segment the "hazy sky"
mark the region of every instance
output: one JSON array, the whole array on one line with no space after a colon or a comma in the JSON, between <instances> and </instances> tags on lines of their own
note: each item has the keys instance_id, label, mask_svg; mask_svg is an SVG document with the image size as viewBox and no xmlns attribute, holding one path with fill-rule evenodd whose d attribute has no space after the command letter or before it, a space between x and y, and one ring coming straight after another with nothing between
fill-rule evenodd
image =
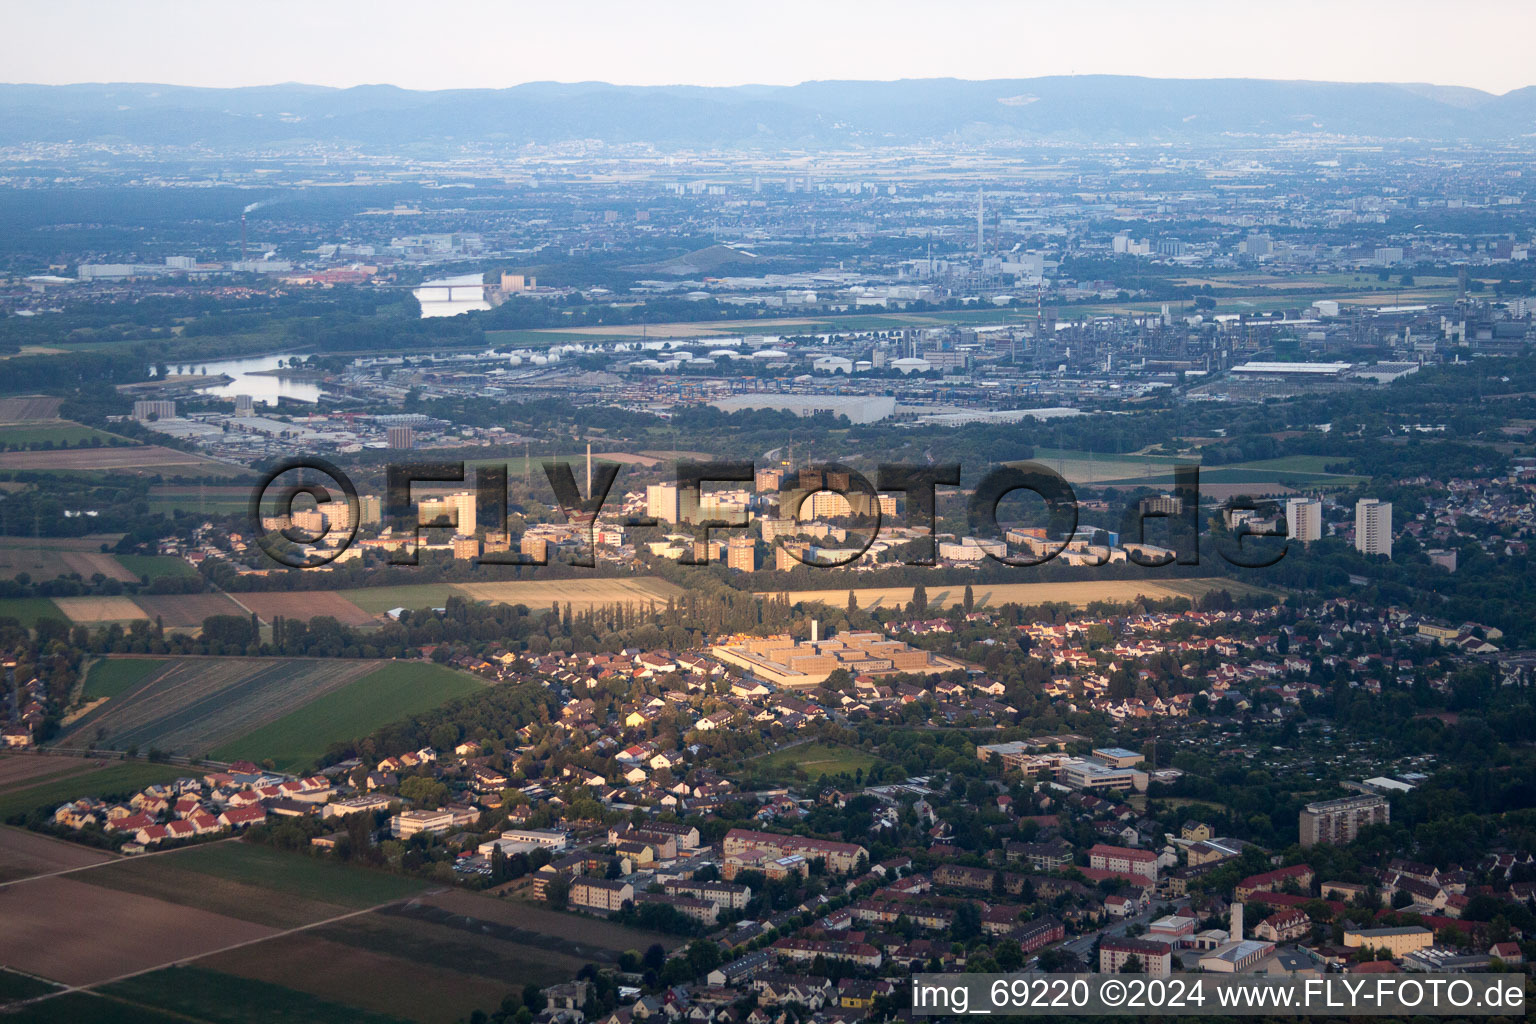
<instances>
[{"instance_id":1,"label":"hazy sky","mask_svg":"<svg viewBox=\"0 0 1536 1024\"><path fill-rule=\"evenodd\" d=\"M536 80L599 80L627 84L786 84L815 79L984 78L1103 73L1172 77L1249 77L1353 81L1407 81L1471 86L1499 93L1536 82L1529 49L1536 34L1536 0L996 0L762 0L752 3L711 0L484 2L480 0L259 0L235 4L219 0L36 0L9 4L0 24L0 80L37 83L136 82L229 86L298 82L340 86L382 82L410 88L501 87Z\"/></svg>"}]
</instances>

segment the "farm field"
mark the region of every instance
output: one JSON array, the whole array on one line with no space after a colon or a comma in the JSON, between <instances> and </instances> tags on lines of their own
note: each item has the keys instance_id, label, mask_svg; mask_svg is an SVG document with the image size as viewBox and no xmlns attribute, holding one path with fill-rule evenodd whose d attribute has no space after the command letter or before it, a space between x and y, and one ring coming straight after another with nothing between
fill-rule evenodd
<instances>
[{"instance_id":1,"label":"farm field","mask_svg":"<svg viewBox=\"0 0 1536 1024\"><path fill-rule=\"evenodd\" d=\"M92 548L59 545L52 538L47 541L0 545L0 578L10 579L25 571L34 580L42 580L76 573L88 582L96 573L121 582L137 582L138 576L124 566L113 556Z\"/></svg>"},{"instance_id":2,"label":"farm field","mask_svg":"<svg viewBox=\"0 0 1536 1024\"><path fill-rule=\"evenodd\" d=\"M749 762L749 769L763 770L776 777L790 777L800 772L813 781L823 775L832 776L843 773L851 775L860 770L866 772L881 760L877 757L852 748L827 743L808 743L775 752Z\"/></svg>"},{"instance_id":3,"label":"farm field","mask_svg":"<svg viewBox=\"0 0 1536 1024\"><path fill-rule=\"evenodd\" d=\"M12 397L0 398L0 424L16 424L56 419L62 399L55 396L18 396Z\"/></svg>"},{"instance_id":4,"label":"farm field","mask_svg":"<svg viewBox=\"0 0 1536 1024\"><path fill-rule=\"evenodd\" d=\"M232 840L186 848L166 855L126 860L78 874L78 878L92 885L222 914L257 924L283 929L302 926L418 893L424 885L410 878L341 865L301 855Z\"/></svg>"},{"instance_id":5,"label":"farm field","mask_svg":"<svg viewBox=\"0 0 1536 1024\"><path fill-rule=\"evenodd\" d=\"M172 556L160 555L117 555L116 560L136 578L147 577L152 580L172 576L190 576L196 574L196 570L183 559Z\"/></svg>"},{"instance_id":6,"label":"farm field","mask_svg":"<svg viewBox=\"0 0 1536 1024\"><path fill-rule=\"evenodd\" d=\"M109 447L42 451L0 452L0 469L17 470L138 470L156 472L169 467L185 467L209 474L232 475L241 472L239 468L199 456L158 445L133 445Z\"/></svg>"},{"instance_id":7,"label":"farm field","mask_svg":"<svg viewBox=\"0 0 1536 1024\"><path fill-rule=\"evenodd\" d=\"M683 595L682 589L659 578L642 577L630 579L565 580L551 581L519 581L477 584L456 584L455 589L472 600L504 604L525 604L531 609L546 608L553 603L570 603L578 610L600 605L629 603L646 604L653 601L664 606L669 597L675 598Z\"/></svg>"},{"instance_id":8,"label":"farm field","mask_svg":"<svg viewBox=\"0 0 1536 1024\"><path fill-rule=\"evenodd\" d=\"M0 755L0 792L23 786L36 785L47 779L82 773L91 768L94 762L83 759L68 756Z\"/></svg>"},{"instance_id":9,"label":"farm field","mask_svg":"<svg viewBox=\"0 0 1536 1024\"><path fill-rule=\"evenodd\" d=\"M404 1018L362 1011L270 981L255 981L193 965L161 970L104 986L99 992L109 1000L120 999L137 1006L146 1006L170 1012L176 1020L185 1018L209 1024L265 1024L272 1021L302 1021L306 1024L402 1024Z\"/></svg>"},{"instance_id":10,"label":"farm field","mask_svg":"<svg viewBox=\"0 0 1536 1024\"><path fill-rule=\"evenodd\" d=\"M444 606L449 598L459 596L470 600L504 604L525 604L531 609L548 608L553 602L570 603L576 608L589 608L596 605L631 602L644 604L654 600L663 605L669 597L681 596L683 590L654 576L617 579L523 581L423 584L336 591L338 595L369 614L377 615L398 607L413 609Z\"/></svg>"},{"instance_id":11,"label":"farm field","mask_svg":"<svg viewBox=\"0 0 1536 1024\"><path fill-rule=\"evenodd\" d=\"M1235 596L1264 591L1249 584L1222 578L1139 580L1097 580L1047 583L971 584L976 607L994 607L1010 603L1025 605L1061 602L1083 607L1096 601L1129 602L1141 599L1198 598L1217 590L1227 590ZM852 588L860 608L900 606L910 602L914 589L910 587ZM787 592L791 603L818 602L836 607L846 607L848 589ZM942 608L962 601L965 585L926 587L929 608ZM759 594L770 597L783 592L776 591Z\"/></svg>"},{"instance_id":12,"label":"farm field","mask_svg":"<svg viewBox=\"0 0 1536 1024\"><path fill-rule=\"evenodd\" d=\"M420 963L331 940L306 932L278 937L240 950L208 957L199 966L259 982L293 987L328 1000L340 1000L371 1013L396 1015L423 1024L457 1024L476 1009L494 1010L506 995L519 990L510 983Z\"/></svg>"},{"instance_id":13,"label":"farm field","mask_svg":"<svg viewBox=\"0 0 1536 1024\"><path fill-rule=\"evenodd\" d=\"M334 659L183 658L163 663L158 669L76 721L58 741L61 746L77 746L93 740L112 749L157 748L170 753L199 754L246 735L294 711L323 694L341 688L373 671L376 663Z\"/></svg>"},{"instance_id":14,"label":"farm field","mask_svg":"<svg viewBox=\"0 0 1536 1024\"><path fill-rule=\"evenodd\" d=\"M89 870L76 876L43 878L0 888L0 915L7 923L0 931L0 961L15 969L72 985L91 984L274 933L270 928L205 911L91 885L77 879L93 874Z\"/></svg>"},{"instance_id":15,"label":"farm field","mask_svg":"<svg viewBox=\"0 0 1536 1024\"><path fill-rule=\"evenodd\" d=\"M0 830L0 883L108 861L115 859L113 854L15 827L3 826Z\"/></svg>"},{"instance_id":16,"label":"farm field","mask_svg":"<svg viewBox=\"0 0 1536 1024\"><path fill-rule=\"evenodd\" d=\"M69 420L55 419L31 421L20 425L10 423L0 427L0 444L16 447L47 443L57 446L75 446L94 441L100 445L121 444L129 439L92 428Z\"/></svg>"},{"instance_id":17,"label":"farm field","mask_svg":"<svg viewBox=\"0 0 1536 1024\"><path fill-rule=\"evenodd\" d=\"M152 783L170 781L188 772L185 767L136 761L103 763L89 759L71 759L90 767L85 771L58 774L25 786L0 790L0 822L15 814L24 814L39 808L52 809L58 805L85 795L91 795L106 798L118 795L126 796Z\"/></svg>"},{"instance_id":18,"label":"farm field","mask_svg":"<svg viewBox=\"0 0 1536 1024\"><path fill-rule=\"evenodd\" d=\"M272 758L279 769L292 770L311 764L334 742L360 737L386 724L468 694L485 685L479 678L426 662L391 662L377 668L378 662L363 662L371 671L214 750L216 760Z\"/></svg>"},{"instance_id":19,"label":"farm field","mask_svg":"<svg viewBox=\"0 0 1536 1024\"><path fill-rule=\"evenodd\" d=\"M146 618L144 610L130 598L119 596L94 596L90 597L63 597L53 599L56 605L73 624L95 625L116 622L125 622Z\"/></svg>"},{"instance_id":20,"label":"farm field","mask_svg":"<svg viewBox=\"0 0 1536 1024\"><path fill-rule=\"evenodd\" d=\"M188 628L201 626L204 619L214 615L248 615L246 611L223 593L201 593L200 594L140 595L134 599L150 620L160 617L167 628L175 627Z\"/></svg>"},{"instance_id":21,"label":"farm field","mask_svg":"<svg viewBox=\"0 0 1536 1024\"><path fill-rule=\"evenodd\" d=\"M84 687L84 696L88 699L108 698L117 697L152 673L168 664L165 659L136 658L103 658L92 662L87 671Z\"/></svg>"},{"instance_id":22,"label":"farm field","mask_svg":"<svg viewBox=\"0 0 1536 1024\"><path fill-rule=\"evenodd\" d=\"M450 917L446 911L413 902L317 928L314 934L330 942L367 950L428 966L492 980L514 991L529 983L545 985L569 979L594 958L573 954L569 944L535 932L464 917Z\"/></svg>"},{"instance_id":23,"label":"farm field","mask_svg":"<svg viewBox=\"0 0 1536 1024\"><path fill-rule=\"evenodd\" d=\"M17 1024L57 1024L61 1021L88 1021L92 1024L187 1024L189 1019L146 1007L100 996L92 990L67 992L42 1002L24 1006L10 1012L6 1019Z\"/></svg>"},{"instance_id":24,"label":"farm field","mask_svg":"<svg viewBox=\"0 0 1536 1024\"><path fill-rule=\"evenodd\" d=\"M60 986L12 971L0 967L0 1006L20 1000L32 998L55 990Z\"/></svg>"},{"instance_id":25,"label":"farm field","mask_svg":"<svg viewBox=\"0 0 1536 1024\"><path fill-rule=\"evenodd\" d=\"M459 889L432 891L416 901L448 912L482 921L524 929L552 941L576 943L569 950L590 959L596 958L604 962L627 949L643 950L653 943L659 943L669 950L684 944L681 938L621 926L598 920L555 911L544 906L490 896Z\"/></svg>"},{"instance_id":26,"label":"farm field","mask_svg":"<svg viewBox=\"0 0 1536 1024\"><path fill-rule=\"evenodd\" d=\"M376 587L370 588L335 591L341 598L372 615L378 615L397 607L415 609L444 606L449 598L459 595L453 584L439 583Z\"/></svg>"},{"instance_id":27,"label":"farm field","mask_svg":"<svg viewBox=\"0 0 1536 1024\"><path fill-rule=\"evenodd\" d=\"M68 618L50 598L0 598L0 618L14 618L27 628L35 628L40 619L52 619L68 624Z\"/></svg>"},{"instance_id":28,"label":"farm field","mask_svg":"<svg viewBox=\"0 0 1536 1024\"><path fill-rule=\"evenodd\" d=\"M1109 455L1075 450L1037 449L1033 461L1052 469L1074 485L1137 487L1172 486L1174 465L1191 459L1160 455ZM1340 460L1321 456L1288 456L1279 458L1217 465L1201 465L1200 484L1252 484L1293 482L1316 486L1354 486L1365 478L1328 472L1326 468Z\"/></svg>"},{"instance_id":29,"label":"farm field","mask_svg":"<svg viewBox=\"0 0 1536 1024\"><path fill-rule=\"evenodd\" d=\"M344 625L363 626L374 624L377 618L334 591L296 591L292 592L249 592L231 596L237 603L256 613L263 622L270 623L279 615L286 619L311 619L318 616L331 616Z\"/></svg>"}]
</instances>

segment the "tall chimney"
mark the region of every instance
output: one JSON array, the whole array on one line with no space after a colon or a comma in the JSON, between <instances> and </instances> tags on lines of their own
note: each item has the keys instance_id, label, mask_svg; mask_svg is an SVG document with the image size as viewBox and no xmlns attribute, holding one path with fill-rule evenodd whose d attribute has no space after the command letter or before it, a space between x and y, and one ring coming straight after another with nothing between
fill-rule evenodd
<instances>
[{"instance_id":1,"label":"tall chimney","mask_svg":"<svg viewBox=\"0 0 1536 1024\"><path fill-rule=\"evenodd\" d=\"M813 644L819 642L819 621L813 618L811 625L811 641Z\"/></svg>"},{"instance_id":2,"label":"tall chimney","mask_svg":"<svg viewBox=\"0 0 1536 1024\"><path fill-rule=\"evenodd\" d=\"M592 447L590 441L586 444L586 494L591 498L592 480Z\"/></svg>"},{"instance_id":3,"label":"tall chimney","mask_svg":"<svg viewBox=\"0 0 1536 1024\"><path fill-rule=\"evenodd\" d=\"M1244 905L1240 903L1232 903L1230 910L1231 917L1229 941L1242 941L1244 936Z\"/></svg>"},{"instance_id":4,"label":"tall chimney","mask_svg":"<svg viewBox=\"0 0 1536 1024\"><path fill-rule=\"evenodd\" d=\"M247 240L246 215L242 212L240 224L241 234L241 261L247 260Z\"/></svg>"}]
</instances>

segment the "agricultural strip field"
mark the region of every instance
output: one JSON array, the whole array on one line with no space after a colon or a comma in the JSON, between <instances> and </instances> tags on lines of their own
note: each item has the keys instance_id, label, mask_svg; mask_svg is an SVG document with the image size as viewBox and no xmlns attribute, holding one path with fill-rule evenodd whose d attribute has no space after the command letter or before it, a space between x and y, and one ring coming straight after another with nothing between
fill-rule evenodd
<instances>
[{"instance_id":1,"label":"agricultural strip field","mask_svg":"<svg viewBox=\"0 0 1536 1024\"><path fill-rule=\"evenodd\" d=\"M46 780L85 772L92 767L93 762L69 756L38 756L30 754L0 756L0 794L14 789L37 785Z\"/></svg>"},{"instance_id":2,"label":"agricultural strip field","mask_svg":"<svg viewBox=\"0 0 1536 1024\"><path fill-rule=\"evenodd\" d=\"M97 888L123 892L237 918L250 923L282 929L298 927L417 894L425 887L416 880L236 841L228 841L185 848L165 855L124 860L72 876Z\"/></svg>"},{"instance_id":3,"label":"agricultural strip field","mask_svg":"<svg viewBox=\"0 0 1536 1024\"><path fill-rule=\"evenodd\" d=\"M280 770L294 770L311 764L334 742L361 737L389 723L476 691L486 684L477 677L427 662L389 662L378 668L378 662L362 662L375 670L313 700L301 707L214 750L214 757L221 760L248 758L256 761L271 758Z\"/></svg>"},{"instance_id":4,"label":"agricultural strip field","mask_svg":"<svg viewBox=\"0 0 1536 1024\"><path fill-rule=\"evenodd\" d=\"M114 854L17 828L6 826L0 828L0 883L108 861L115 859Z\"/></svg>"},{"instance_id":5,"label":"agricultural strip field","mask_svg":"<svg viewBox=\"0 0 1536 1024\"><path fill-rule=\"evenodd\" d=\"M233 475L244 471L240 468L196 455L157 445L134 445L109 447L43 451L0 452L0 470L137 470L155 472L168 467L184 467L211 474Z\"/></svg>"},{"instance_id":6,"label":"agricultural strip field","mask_svg":"<svg viewBox=\"0 0 1536 1024\"><path fill-rule=\"evenodd\" d=\"M574 609L582 609L609 604L635 603L644 605L654 601L663 606L670 597L681 597L683 590L654 576L618 579L519 581L456 584L450 583L410 585L336 591L340 596L368 613L377 615L397 607L414 609L444 606L449 598L457 596L470 600L511 605L523 604L532 609L548 608L555 602L572 604Z\"/></svg>"},{"instance_id":7,"label":"agricultural strip field","mask_svg":"<svg viewBox=\"0 0 1536 1024\"><path fill-rule=\"evenodd\" d=\"M221 592L195 594L165 595L140 595L134 599L149 619L161 618L166 627L200 627L205 618L215 615L246 615L250 614Z\"/></svg>"},{"instance_id":8,"label":"agricultural strip field","mask_svg":"<svg viewBox=\"0 0 1536 1024\"><path fill-rule=\"evenodd\" d=\"M1004 584L971 584L976 607L997 607L1004 604L1036 605L1046 603L1068 603L1080 608L1095 602L1127 603L1143 599L1161 600L1180 597L1197 599L1212 591L1226 590L1236 597L1252 593L1268 593L1261 588L1225 578L1201 578L1149 581L1117 580ZM852 588L859 608L902 606L911 601L913 590L909 587ZM819 602L834 607L846 607L849 590L787 591L791 603ZM963 601L965 584L926 588L929 608L942 608ZM762 593L758 596L776 596L784 591Z\"/></svg>"},{"instance_id":9,"label":"agricultural strip field","mask_svg":"<svg viewBox=\"0 0 1536 1024\"><path fill-rule=\"evenodd\" d=\"M456 1024L477 1009L489 1011L498 1007L505 996L521 989L512 983L421 963L320 937L310 931L275 938L240 950L209 957L199 962L202 967L263 983L289 987L373 1013L393 1015L424 1024Z\"/></svg>"},{"instance_id":10,"label":"agricultural strip field","mask_svg":"<svg viewBox=\"0 0 1536 1024\"><path fill-rule=\"evenodd\" d=\"M91 663L85 676L84 695L87 699L111 698L120 696L153 672L164 667L168 662L163 659L137 658L102 658Z\"/></svg>"},{"instance_id":11,"label":"agricultural strip field","mask_svg":"<svg viewBox=\"0 0 1536 1024\"><path fill-rule=\"evenodd\" d=\"M401 1014L426 1024L446 1024L463 1019L475 1009L494 1009L506 993L519 991L527 983L546 985L571 978L585 963L612 965L624 949L643 950L655 941L670 949L680 944L678 939L551 911L543 907L455 890L441 890L361 916L327 924L301 935L284 936L240 951L207 959L201 966L295 987L364 1008ZM314 962L327 965L323 977L308 967Z\"/></svg>"},{"instance_id":12,"label":"agricultural strip field","mask_svg":"<svg viewBox=\"0 0 1536 1024\"><path fill-rule=\"evenodd\" d=\"M55 396L19 396L15 397L0 398L0 424L15 424L56 419L62 399Z\"/></svg>"},{"instance_id":13,"label":"agricultural strip field","mask_svg":"<svg viewBox=\"0 0 1536 1024\"><path fill-rule=\"evenodd\" d=\"M144 610L131 598L119 596L99 596L95 597L63 597L53 599L56 605L73 624L94 625L116 622L124 622L147 618Z\"/></svg>"},{"instance_id":14,"label":"agricultural strip field","mask_svg":"<svg viewBox=\"0 0 1536 1024\"><path fill-rule=\"evenodd\" d=\"M98 445L133 443L126 438L98 430L69 420L56 419L45 421L31 421L20 425L8 424L0 427L0 444L16 447L50 443L54 446L77 446L84 442L88 444L94 441Z\"/></svg>"},{"instance_id":15,"label":"agricultural strip field","mask_svg":"<svg viewBox=\"0 0 1536 1024\"><path fill-rule=\"evenodd\" d=\"M334 591L297 591L293 592L253 592L230 595L237 603L255 613L264 622L271 623L278 615L286 619L307 620L320 616L329 616L347 626L363 626L376 624L375 615L363 610Z\"/></svg>"},{"instance_id":16,"label":"agricultural strip field","mask_svg":"<svg viewBox=\"0 0 1536 1024\"><path fill-rule=\"evenodd\" d=\"M377 663L332 659L184 658L168 662L116 697L82 717L58 741L61 746L78 746L93 741L114 749L158 748L169 753L198 754L246 735L333 690L337 690L375 670Z\"/></svg>"},{"instance_id":17,"label":"agricultural strip field","mask_svg":"<svg viewBox=\"0 0 1536 1024\"><path fill-rule=\"evenodd\" d=\"M68 618L50 598L0 598L0 618L10 618L18 620L26 628L35 628L39 619L53 619L63 623L68 623Z\"/></svg>"},{"instance_id":18,"label":"agricultural strip field","mask_svg":"<svg viewBox=\"0 0 1536 1024\"><path fill-rule=\"evenodd\" d=\"M136 578L147 577L152 580L167 577L196 575L196 569L183 559L172 556L154 555L117 555L116 560Z\"/></svg>"},{"instance_id":19,"label":"agricultural strip field","mask_svg":"<svg viewBox=\"0 0 1536 1024\"><path fill-rule=\"evenodd\" d=\"M0 578L10 579L25 571L34 580L43 580L76 573L88 582L96 573L121 582L138 582L139 576L128 569L113 556L95 549L86 550L58 545L51 539L47 541L0 545Z\"/></svg>"},{"instance_id":20,"label":"agricultural strip field","mask_svg":"<svg viewBox=\"0 0 1536 1024\"><path fill-rule=\"evenodd\" d=\"M102 987L98 993L107 998L96 1001L111 1006L114 1000L121 1000L131 1008L145 1006L169 1012L165 1020L189 1020L211 1024L267 1024L274 1021L292 1021L307 1024L404 1024L405 1017L372 1013L293 989L274 981L256 981L195 966L168 968ZM96 1021L104 1019L94 1014L89 1019Z\"/></svg>"},{"instance_id":21,"label":"agricultural strip field","mask_svg":"<svg viewBox=\"0 0 1536 1024\"><path fill-rule=\"evenodd\" d=\"M397 607L416 609L445 606L448 599L455 596L461 596L452 584L440 583L377 587L336 591L343 599L372 615L378 615ZM242 600L249 595L241 595Z\"/></svg>"},{"instance_id":22,"label":"agricultural strip field","mask_svg":"<svg viewBox=\"0 0 1536 1024\"><path fill-rule=\"evenodd\" d=\"M187 774L188 769L171 765L132 761L124 762L67 758L60 756L59 761L71 761L87 767L85 771L61 773L24 785L0 788L0 820L42 808L50 811L60 804L88 795L106 798L128 795L153 783L166 782Z\"/></svg>"},{"instance_id":23,"label":"agricultural strip field","mask_svg":"<svg viewBox=\"0 0 1536 1024\"><path fill-rule=\"evenodd\" d=\"M73 985L94 983L273 933L272 929L238 919L97 886L78 880L94 873L88 870L75 875L36 879L0 888L0 916L7 924L0 932L0 961L17 970Z\"/></svg>"},{"instance_id":24,"label":"agricultural strip field","mask_svg":"<svg viewBox=\"0 0 1536 1024\"><path fill-rule=\"evenodd\" d=\"M646 605L653 601L664 606L669 598L680 598L684 593L682 589L666 581L652 577L628 579L563 580L553 581L522 581L456 585L456 589L464 596L472 600L504 604L525 604L531 609L546 608L553 603L570 603L579 610L601 605L631 603Z\"/></svg>"}]
</instances>

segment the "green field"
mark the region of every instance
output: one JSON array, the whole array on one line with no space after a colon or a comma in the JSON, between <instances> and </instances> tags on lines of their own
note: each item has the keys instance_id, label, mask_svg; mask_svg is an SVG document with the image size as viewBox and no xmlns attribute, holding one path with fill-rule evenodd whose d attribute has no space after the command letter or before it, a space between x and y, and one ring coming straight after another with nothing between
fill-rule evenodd
<instances>
[{"instance_id":1,"label":"green field","mask_svg":"<svg viewBox=\"0 0 1536 1024\"><path fill-rule=\"evenodd\" d=\"M426 888L425 883L411 878L363 868L351 867L304 853L288 852L244 842L221 842L187 848L164 858L168 865L178 869L216 877L302 899L356 909L362 909L418 894Z\"/></svg>"},{"instance_id":2,"label":"green field","mask_svg":"<svg viewBox=\"0 0 1536 1024\"><path fill-rule=\"evenodd\" d=\"M63 1022L88 1022L92 1024L185 1024L190 1020L197 1020L84 992L76 991L23 1007L7 1015L6 1020L18 1024L59 1024Z\"/></svg>"},{"instance_id":3,"label":"green field","mask_svg":"<svg viewBox=\"0 0 1536 1024\"><path fill-rule=\"evenodd\" d=\"M877 757L848 747L817 742L806 744L775 752L749 762L749 768L766 771L770 776L785 778L794 776L798 770L808 778L814 780L823 775L832 776L845 773L851 775L860 770L867 771L881 760Z\"/></svg>"},{"instance_id":4,"label":"green field","mask_svg":"<svg viewBox=\"0 0 1536 1024\"><path fill-rule=\"evenodd\" d=\"M0 795L0 820L40 808L51 808L86 795L101 796L130 793L153 783L170 781L195 771L184 767L135 761L112 763L99 769L36 785L7 791Z\"/></svg>"},{"instance_id":5,"label":"green field","mask_svg":"<svg viewBox=\"0 0 1536 1024\"><path fill-rule=\"evenodd\" d=\"M0 1005L34 997L57 989L59 985L0 967Z\"/></svg>"},{"instance_id":6,"label":"green field","mask_svg":"<svg viewBox=\"0 0 1536 1024\"><path fill-rule=\"evenodd\" d=\"M445 606L449 598L463 595L452 583L392 586L336 591L344 598L371 614L379 614L397 607L416 609Z\"/></svg>"},{"instance_id":7,"label":"green field","mask_svg":"<svg viewBox=\"0 0 1536 1024\"><path fill-rule=\"evenodd\" d=\"M398 662L389 664L311 702L301 708L215 750L212 756L219 760L249 759L259 761L270 757L279 768L291 770L312 764L334 742L359 738L388 723L431 708L479 689L484 683L470 675L425 662Z\"/></svg>"},{"instance_id":8,"label":"green field","mask_svg":"<svg viewBox=\"0 0 1536 1024\"><path fill-rule=\"evenodd\" d=\"M0 618L13 618L19 620L24 627L35 628L38 620L42 618L52 618L68 624L67 617L52 600L45 598L0 598Z\"/></svg>"},{"instance_id":9,"label":"green field","mask_svg":"<svg viewBox=\"0 0 1536 1024\"><path fill-rule=\"evenodd\" d=\"M404 1018L381 1015L330 1001L282 986L191 966L168 968L103 987L102 995L172 1012L177 1015L211 1024L264 1024L283 1021L330 1024L403 1024Z\"/></svg>"},{"instance_id":10,"label":"green field","mask_svg":"<svg viewBox=\"0 0 1536 1024\"><path fill-rule=\"evenodd\" d=\"M152 580L165 577L196 575L196 570L185 560L172 556L150 555L117 555L117 561L130 571L142 577L147 576ZM156 511L151 502L151 511Z\"/></svg>"},{"instance_id":11,"label":"green field","mask_svg":"<svg viewBox=\"0 0 1536 1024\"><path fill-rule=\"evenodd\" d=\"M0 428L0 443L12 447L24 447L50 442L56 447L67 444L74 448L83 441L88 442L94 438L104 446L116 441L122 444L126 439L69 421L59 421L50 423L20 426L13 425Z\"/></svg>"},{"instance_id":12,"label":"green field","mask_svg":"<svg viewBox=\"0 0 1536 1024\"><path fill-rule=\"evenodd\" d=\"M84 686L84 695L87 700L118 697L167 662L160 659L119 658L115 659L101 659L92 663L87 673Z\"/></svg>"}]
</instances>

